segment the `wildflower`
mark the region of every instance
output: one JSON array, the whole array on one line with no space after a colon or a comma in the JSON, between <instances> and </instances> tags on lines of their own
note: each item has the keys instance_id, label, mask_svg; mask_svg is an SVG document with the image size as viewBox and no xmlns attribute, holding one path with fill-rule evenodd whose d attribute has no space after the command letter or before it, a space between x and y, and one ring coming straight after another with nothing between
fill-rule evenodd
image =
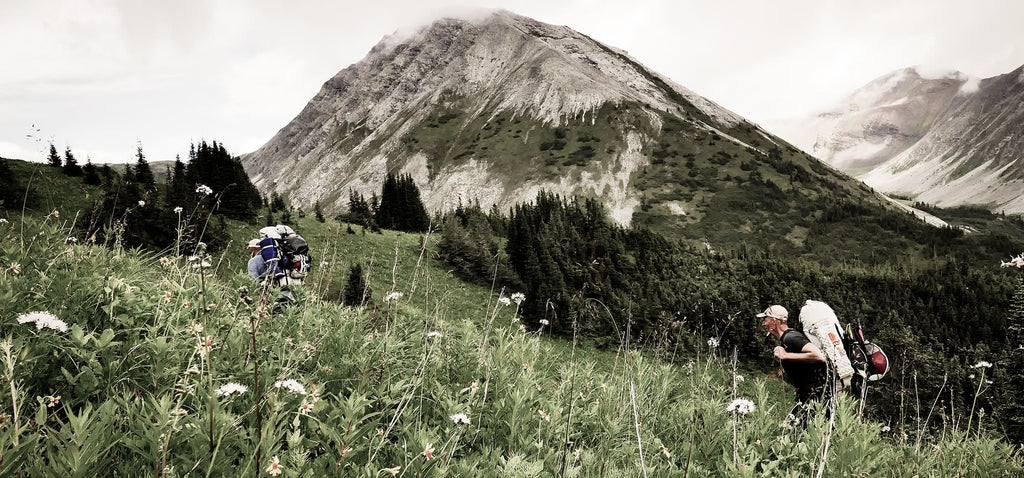
<instances>
[{"instance_id":1,"label":"wildflower","mask_svg":"<svg viewBox=\"0 0 1024 478\"><path fill-rule=\"evenodd\" d=\"M78 242L78 238L73 236L71 236L66 239L66 243L72 243L70 244L76 243ZM68 252L70 256L70 249L69 248Z\"/></svg>"},{"instance_id":2,"label":"wildflower","mask_svg":"<svg viewBox=\"0 0 1024 478\"><path fill-rule=\"evenodd\" d=\"M283 467L281 466L279 461L279 457L275 455L266 470L267 473L272 476L276 476L280 475L283 471Z\"/></svg>"},{"instance_id":3,"label":"wildflower","mask_svg":"<svg viewBox=\"0 0 1024 478\"><path fill-rule=\"evenodd\" d=\"M340 454L341 456L342 457L353 451L353 449L349 447L346 447L345 449L344 447Z\"/></svg>"},{"instance_id":4,"label":"wildflower","mask_svg":"<svg viewBox=\"0 0 1024 478\"><path fill-rule=\"evenodd\" d=\"M397 476L401 470L401 466L397 466L393 468L385 468L384 471L390 472L392 476Z\"/></svg>"},{"instance_id":5,"label":"wildflower","mask_svg":"<svg viewBox=\"0 0 1024 478\"><path fill-rule=\"evenodd\" d=\"M530 369L530 368L529 364L525 364L524 362L523 367L523 371L529 371Z\"/></svg>"},{"instance_id":6,"label":"wildflower","mask_svg":"<svg viewBox=\"0 0 1024 478\"><path fill-rule=\"evenodd\" d=\"M433 458L434 450L432 443L427 443L424 450L421 454L425 457L427 461Z\"/></svg>"},{"instance_id":7,"label":"wildflower","mask_svg":"<svg viewBox=\"0 0 1024 478\"><path fill-rule=\"evenodd\" d=\"M200 355L205 357L211 351L213 346L215 343L212 338L213 337L208 335L200 339L199 343L196 350Z\"/></svg>"},{"instance_id":8,"label":"wildflower","mask_svg":"<svg viewBox=\"0 0 1024 478\"><path fill-rule=\"evenodd\" d=\"M720 342L719 342L718 338L714 337L710 338L709 337L708 343L707 341L709 347L713 348L717 348L718 347Z\"/></svg>"},{"instance_id":9,"label":"wildflower","mask_svg":"<svg viewBox=\"0 0 1024 478\"><path fill-rule=\"evenodd\" d=\"M139 207L144 207L146 203L142 200L141 200L137 202Z\"/></svg>"},{"instance_id":10,"label":"wildflower","mask_svg":"<svg viewBox=\"0 0 1024 478\"><path fill-rule=\"evenodd\" d=\"M886 425L887 426L883 426L880 431L883 433L886 433L890 431L891 430L890 426Z\"/></svg>"},{"instance_id":11,"label":"wildflower","mask_svg":"<svg viewBox=\"0 0 1024 478\"><path fill-rule=\"evenodd\" d=\"M519 328L521 332L526 332L526 330L525 325L521 324L520 323Z\"/></svg>"},{"instance_id":12,"label":"wildflower","mask_svg":"<svg viewBox=\"0 0 1024 478\"><path fill-rule=\"evenodd\" d=\"M546 421L550 421L550 417L547 413L542 410L538 410L538 412L541 418Z\"/></svg>"},{"instance_id":13,"label":"wildflower","mask_svg":"<svg viewBox=\"0 0 1024 478\"><path fill-rule=\"evenodd\" d=\"M179 206L173 209L173 212L176 214L181 214L183 210L183 208Z\"/></svg>"},{"instance_id":14,"label":"wildflower","mask_svg":"<svg viewBox=\"0 0 1024 478\"><path fill-rule=\"evenodd\" d=\"M192 268L197 269L204 268L202 269L209 268L213 265L207 261L204 260L192 265Z\"/></svg>"},{"instance_id":15,"label":"wildflower","mask_svg":"<svg viewBox=\"0 0 1024 478\"><path fill-rule=\"evenodd\" d=\"M470 419L468 415L464 413L458 413L451 416L450 417L453 422L457 424L461 424L470 425Z\"/></svg>"},{"instance_id":16,"label":"wildflower","mask_svg":"<svg viewBox=\"0 0 1024 478\"><path fill-rule=\"evenodd\" d=\"M545 326L549 325L550 322L546 319L542 319L538 322L543 326Z\"/></svg>"},{"instance_id":17,"label":"wildflower","mask_svg":"<svg viewBox=\"0 0 1024 478\"><path fill-rule=\"evenodd\" d=\"M248 390L247 386L233 382L230 382L223 385L216 390L215 393L220 396L229 396L233 394L240 394L244 393Z\"/></svg>"},{"instance_id":18,"label":"wildflower","mask_svg":"<svg viewBox=\"0 0 1024 478\"><path fill-rule=\"evenodd\" d=\"M10 269L16 274L20 274L21 268L21 267L20 263L14 262L13 261L10 265Z\"/></svg>"},{"instance_id":19,"label":"wildflower","mask_svg":"<svg viewBox=\"0 0 1024 478\"><path fill-rule=\"evenodd\" d=\"M736 384L743 383L745 380L745 378L741 375L738 374L734 376L734 381Z\"/></svg>"},{"instance_id":20,"label":"wildflower","mask_svg":"<svg viewBox=\"0 0 1024 478\"><path fill-rule=\"evenodd\" d=\"M538 385L535 385L535 387L537 391L541 391L541 387L538 383Z\"/></svg>"},{"instance_id":21,"label":"wildflower","mask_svg":"<svg viewBox=\"0 0 1024 478\"><path fill-rule=\"evenodd\" d=\"M0 224L7 224L9 221L5 218L0 218Z\"/></svg>"},{"instance_id":22,"label":"wildflower","mask_svg":"<svg viewBox=\"0 0 1024 478\"><path fill-rule=\"evenodd\" d=\"M511 300L517 304L518 305L522 303L525 299L525 294L516 292L510 295Z\"/></svg>"},{"instance_id":23,"label":"wildflower","mask_svg":"<svg viewBox=\"0 0 1024 478\"><path fill-rule=\"evenodd\" d=\"M51 408L59 404L61 398L60 394L56 396L48 396L43 399L48 402L46 407Z\"/></svg>"},{"instance_id":24,"label":"wildflower","mask_svg":"<svg viewBox=\"0 0 1024 478\"><path fill-rule=\"evenodd\" d=\"M426 337L429 339L437 338L441 338L443 335L441 332L437 331L432 331L428 333L427 332Z\"/></svg>"},{"instance_id":25,"label":"wildflower","mask_svg":"<svg viewBox=\"0 0 1024 478\"><path fill-rule=\"evenodd\" d=\"M314 409L314 404L304 399L302 403L299 408L299 413L303 415L308 415Z\"/></svg>"},{"instance_id":26,"label":"wildflower","mask_svg":"<svg viewBox=\"0 0 1024 478\"><path fill-rule=\"evenodd\" d=\"M665 457L671 459L671 454L668 448L661 444L660 449L661 451Z\"/></svg>"},{"instance_id":27,"label":"wildflower","mask_svg":"<svg viewBox=\"0 0 1024 478\"><path fill-rule=\"evenodd\" d=\"M329 263L327 261L323 261L320 263L320 267L325 267L329 266Z\"/></svg>"},{"instance_id":28,"label":"wildflower","mask_svg":"<svg viewBox=\"0 0 1024 478\"><path fill-rule=\"evenodd\" d=\"M333 369L329 366L326 366L325 365L324 370L326 373L330 373L332 370Z\"/></svg>"},{"instance_id":29,"label":"wildflower","mask_svg":"<svg viewBox=\"0 0 1024 478\"><path fill-rule=\"evenodd\" d=\"M507 297L499 297L498 302L506 306L510 306L511 304L511 300Z\"/></svg>"},{"instance_id":30,"label":"wildflower","mask_svg":"<svg viewBox=\"0 0 1024 478\"><path fill-rule=\"evenodd\" d=\"M974 379L976 377L975 374L971 373L973 374L969 374L969 379Z\"/></svg>"},{"instance_id":31,"label":"wildflower","mask_svg":"<svg viewBox=\"0 0 1024 478\"><path fill-rule=\"evenodd\" d=\"M161 265L168 266L171 264L171 260L169 258L165 257L161 257L160 260Z\"/></svg>"},{"instance_id":32,"label":"wildflower","mask_svg":"<svg viewBox=\"0 0 1024 478\"><path fill-rule=\"evenodd\" d=\"M747 414L754 411L755 406L752 401L740 398L732 401L727 408L727 411L733 412L737 412L741 414Z\"/></svg>"},{"instance_id":33,"label":"wildflower","mask_svg":"<svg viewBox=\"0 0 1024 478\"><path fill-rule=\"evenodd\" d=\"M286 380L279 380L274 383L274 388L284 388L293 393L306 395L306 391L303 385L297 381L293 379L288 379Z\"/></svg>"},{"instance_id":34,"label":"wildflower","mask_svg":"<svg viewBox=\"0 0 1024 478\"><path fill-rule=\"evenodd\" d=\"M60 216L60 215L59 211L55 209L55 210L52 211L51 215L55 217L55 218L59 218Z\"/></svg>"},{"instance_id":35,"label":"wildflower","mask_svg":"<svg viewBox=\"0 0 1024 478\"><path fill-rule=\"evenodd\" d=\"M213 193L213 190L209 187L205 185L201 185L196 188L195 192L202 195L207 196Z\"/></svg>"},{"instance_id":36,"label":"wildflower","mask_svg":"<svg viewBox=\"0 0 1024 478\"><path fill-rule=\"evenodd\" d=\"M185 329L186 332L189 333L194 334L198 334L202 333L204 329L202 324L198 323L195 323Z\"/></svg>"},{"instance_id":37,"label":"wildflower","mask_svg":"<svg viewBox=\"0 0 1024 478\"><path fill-rule=\"evenodd\" d=\"M403 297L403 293L398 291L393 291L388 294L384 297L385 302L390 302L390 301L399 299Z\"/></svg>"},{"instance_id":38,"label":"wildflower","mask_svg":"<svg viewBox=\"0 0 1024 478\"><path fill-rule=\"evenodd\" d=\"M38 329L48 328L62 332L66 332L68 328L67 324L49 312L40 311L36 311L20 315L17 320L18 320L19 324L34 323Z\"/></svg>"},{"instance_id":39,"label":"wildflower","mask_svg":"<svg viewBox=\"0 0 1024 478\"><path fill-rule=\"evenodd\" d=\"M168 302L169 302L172 297L172 293L169 291L165 291L164 300Z\"/></svg>"},{"instance_id":40,"label":"wildflower","mask_svg":"<svg viewBox=\"0 0 1024 478\"><path fill-rule=\"evenodd\" d=\"M309 355L311 355L315 352L315 348L312 344L308 343L304 346L304 348L305 352Z\"/></svg>"},{"instance_id":41,"label":"wildflower","mask_svg":"<svg viewBox=\"0 0 1024 478\"><path fill-rule=\"evenodd\" d=\"M973 368L991 368L992 366L993 365L989 362L985 361L979 361L978 363L973 366Z\"/></svg>"}]
</instances>

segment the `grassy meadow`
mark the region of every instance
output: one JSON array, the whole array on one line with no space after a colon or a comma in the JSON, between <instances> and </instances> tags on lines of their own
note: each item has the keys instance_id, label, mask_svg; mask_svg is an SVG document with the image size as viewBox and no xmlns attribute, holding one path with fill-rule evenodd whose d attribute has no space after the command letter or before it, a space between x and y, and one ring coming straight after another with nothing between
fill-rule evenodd
<instances>
[{"instance_id":1,"label":"grassy meadow","mask_svg":"<svg viewBox=\"0 0 1024 478\"><path fill-rule=\"evenodd\" d=\"M527 329L519 318L516 292L461 283L435 258L436 236L388 232L376 234L335 222L300 218L292 225L310 242L316 266L294 305L274 311L277 290L260 288L245 275L245 245L259 227L232 223L230 245L216 255L200 250L178 256L96 244L77 235L74 212L55 210L44 216L6 216L0 227L0 476L610 476L1023 476L1020 451L981 432L982 414L938 435L894 435L886 424L861 420L845 396L827 420L822 412L804 431L787 425L793 396L775 375L734 360L732 351L716 347L715 337L697 337L695 350L664 342L636 348L624 334L617 348L598 350L586 344L548 338L543 326ZM373 295L362 308L338 305L350 266L361 263ZM928 414L929 398L921 397L919 420Z\"/></svg>"}]
</instances>

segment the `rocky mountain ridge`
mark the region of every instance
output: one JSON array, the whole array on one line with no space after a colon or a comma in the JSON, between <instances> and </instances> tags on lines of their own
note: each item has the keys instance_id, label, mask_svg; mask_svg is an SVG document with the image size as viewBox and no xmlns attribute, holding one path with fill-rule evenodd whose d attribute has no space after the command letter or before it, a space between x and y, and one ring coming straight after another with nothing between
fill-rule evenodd
<instances>
[{"instance_id":1,"label":"rocky mountain ridge","mask_svg":"<svg viewBox=\"0 0 1024 478\"><path fill-rule=\"evenodd\" d=\"M784 134L798 145L837 168L856 175L869 185L885 192L910 196L919 201L944 207L971 204L1009 213L1024 213L1024 66L1012 72L987 79L977 79L956 71L927 75L915 68L907 68L876 79L853 93L836 108L795 123L798 127Z\"/></svg>"}]
</instances>

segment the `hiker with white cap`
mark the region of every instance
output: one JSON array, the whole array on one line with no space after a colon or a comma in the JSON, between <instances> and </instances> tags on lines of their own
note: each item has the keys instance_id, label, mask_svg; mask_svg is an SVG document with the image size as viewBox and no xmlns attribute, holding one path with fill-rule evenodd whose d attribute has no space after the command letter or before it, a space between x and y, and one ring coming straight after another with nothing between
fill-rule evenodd
<instances>
[{"instance_id":1,"label":"hiker with white cap","mask_svg":"<svg viewBox=\"0 0 1024 478\"><path fill-rule=\"evenodd\" d=\"M812 401L819 401L830 396L830 389L827 385L827 368L825 356L820 349L811 342L803 332L788 327L788 312L782 305L772 305L756 316L764 319L763 326L768 333L781 341L781 345L774 348L773 353L775 358L780 360L787 382L796 388L796 405L791 414L796 423L805 426L811 410Z\"/></svg>"},{"instance_id":2,"label":"hiker with white cap","mask_svg":"<svg viewBox=\"0 0 1024 478\"><path fill-rule=\"evenodd\" d=\"M266 263L260 253L261 249L260 243L260 239L252 239L248 244L248 249L251 256L248 262L248 273L251 278L258 281L262 281L265 277L268 268Z\"/></svg>"},{"instance_id":3,"label":"hiker with white cap","mask_svg":"<svg viewBox=\"0 0 1024 478\"><path fill-rule=\"evenodd\" d=\"M248 270L249 276L260 284L262 289L275 284L274 270L264 257L263 251L265 246L261 243L262 239L252 239L248 244L248 249L251 256L248 262ZM294 301L294 296L290 291L284 290L279 291L275 300L276 304L284 304Z\"/></svg>"}]
</instances>

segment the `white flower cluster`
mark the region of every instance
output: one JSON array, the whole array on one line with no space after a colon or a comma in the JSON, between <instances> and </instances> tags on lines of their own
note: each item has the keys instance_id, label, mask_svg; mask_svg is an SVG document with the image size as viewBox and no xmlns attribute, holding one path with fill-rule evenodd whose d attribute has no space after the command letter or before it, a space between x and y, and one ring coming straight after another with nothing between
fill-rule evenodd
<instances>
[{"instance_id":1,"label":"white flower cluster","mask_svg":"<svg viewBox=\"0 0 1024 478\"><path fill-rule=\"evenodd\" d=\"M453 422L457 424L463 424L468 425L470 424L470 420L469 416L465 413L456 413L450 417Z\"/></svg>"},{"instance_id":2,"label":"white flower cluster","mask_svg":"<svg viewBox=\"0 0 1024 478\"><path fill-rule=\"evenodd\" d=\"M517 292L510 295L510 297L511 301L518 305L522 303L525 299L525 294Z\"/></svg>"},{"instance_id":3,"label":"white flower cluster","mask_svg":"<svg viewBox=\"0 0 1024 478\"><path fill-rule=\"evenodd\" d=\"M38 329L42 329L46 328L62 332L66 332L68 328L67 324L49 312L41 311L34 311L19 316L18 319L19 324L34 323Z\"/></svg>"},{"instance_id":4,"label":"white flower cluster","mask_svg":"<svg viewBox=\"0 0 1024 478\"><path fill-rule=\"evenodd\" d=\"M709 337L708 343L707 341L709 347L713 348L717 348L718 347L720 343L718 338L714 337L710 338Z\"/></svg>"},{"instance_id":5,"label":"white flower cluster","mask_svg":"<svg viewBox=\"0 0 1024 478\"><path fill-rule=\"evenodd\" d=\"M297 381L293 379L288 379L286 380L279 380L274 383L274 388L284 388L293 393L305 395L307 392L303 385Z\"/></svg>"},{"instance_id":6,"label":"white flower cluster","mask_svg":"<svg viewBox=\"0 0 1024 478\"><path fill-rule=\"evenodd\" d=\"M444 335L441 332L437 331L432 331L428 333L427 332L426 337L429 339L440 338Z\"/></svg>"},{"instance_id":7,"label":"white flower cluster","mask_svg":"<svg viewBox=\"0 0 1024 478\"><path fill-rule=\"evenodd\" d=\"M215 392L218 396L229 396L233 394L240 394L244 393L248 390L247 386L233 382L230 382L225 384L218 388Z\"/></svg>"},{"instance_id":8,"label":"white flower cluster","mask_svg":"<svg viewBox=\"0 0 1024 478\"><path fill-rule=\"evenodd\" d=\"M195 192L202 195L207 196L213 193L213 190L209 187L205 185L200 185L196 188Z\"/></svg>"},{"instance_id":9,"label":"white flower cluster","mask_svg":"<svg viewBox=\"0 0 1024 478\"><path fill-rule=\"evenodd\" d=\"M179 206L173 209L173 212L176 214L180 214L183 212L183 208Z\"/></svg>"},{"instance_id":10,"label":"white flower cluster","mask_svg":"<svg viewBox=\"0 0 1024 478\"><path fill-rule=\"evenodd\" d=\"M727 411L732 412L736 412L744 415L750 413L754 411L755 407L754 403L749 400L740 398L732 401L727 408Z\"/></svg>"},{"instance_id":11,"label":"white flower cluster","mask_svg":"<svg viewBox=\"0 0 1024 478\"><path fill-rule=\"evenodd\" d=\"M538 322L543 326L546 326L550 324L550 322L546 319L542 319Z\"/></svg>"},{"instance_id":12,"label":"white flower cluster","mask_svg":"<svg viewBox=\"0 0 1024 478\"><path fill-rule=\"evenodd\" d=\"M510 298L506 297L499 297L498 302L504 305L505 306L510 306L511 302Z\"/></svg>"},{"instance_id":13,"label":"white flower cluster","mask_svg":"<svg viewBox=\"0 0 1024 478\"><path fill-rule=\"evenodd\" d=\"M992 363L985 361L980 361L974 365L973 368L990 368L992 367Z\"/></svg>"},{"instance_id":14,"label":"white flower cluster","mask_svg":"<svg viewBox=\"0 0 1024 478\"><path fill-rule=\"evenodd\" d=\"M387 302L388 302L402 298L404 294L398 291L394 291L387 294L384 299L386 303Z\"/></svg>"}]
</instances>

